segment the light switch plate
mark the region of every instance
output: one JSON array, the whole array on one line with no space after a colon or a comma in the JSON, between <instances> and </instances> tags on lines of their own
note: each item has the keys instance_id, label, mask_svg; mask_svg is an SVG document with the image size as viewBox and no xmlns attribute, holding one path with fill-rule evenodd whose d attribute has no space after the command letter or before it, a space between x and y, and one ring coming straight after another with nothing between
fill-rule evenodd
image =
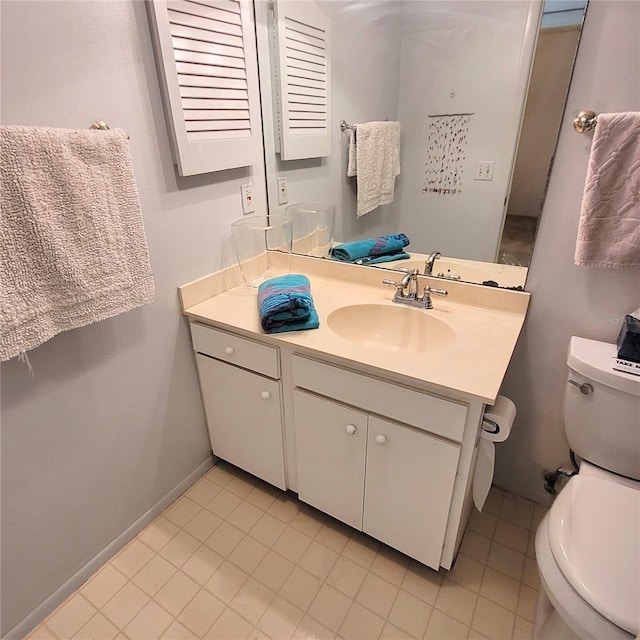
<instances>
[{"instance_id":1,"label":"light switch plate","mask_svg":"<svg viewBox=\"0 0 640 640\"><path fill-rule=\"evenodd\" d=\"M495 161L476 161L474 175L474 180L487 181L493 180Z\"/></svg>"}]
</instances>

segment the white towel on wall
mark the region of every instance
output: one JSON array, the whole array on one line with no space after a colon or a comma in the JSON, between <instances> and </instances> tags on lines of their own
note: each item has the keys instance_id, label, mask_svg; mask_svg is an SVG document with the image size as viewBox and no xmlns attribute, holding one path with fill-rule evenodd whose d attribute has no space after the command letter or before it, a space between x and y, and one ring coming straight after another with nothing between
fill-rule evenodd
<instances>
[{"instance_id":1,"label":"white towel on wall","mask_svg":"<svg viewBox=\"0 0 640 640\"><path fill-rule=\"evenodd\" d=\"M393 202L396 176L400 174L399 152L400 148L400 122L375 121L356 125L356 131L350 131L349 154L347 176L357 176L357 216L359 217L373 210L379 206Z\"/></svg>"},{"instance_id":2,"label":"white towel on wall","mask_svg":"<svg viewBox=\"0 0 640 640\"><path fill-rule=\"evenodd\" d=\"M357 176L357 144L355 132L352 128L349 131L349 142L347 176L349 177L353 177Z\"/></svg>"},{"instance_id":3,"label":"white towel on wall","mask_svg":"<svg viewBox=\"0 0 640 640\"><path fill-rule=\"evenodd\" d=\"M0 190L1 204L0 239L2 243L0 260L0 361L4 361L38 346L61 332L105 319L154 300L154 285L127 136L120 130L101 131L57 129L43 127L3 126L0 130Z\"/></svg>"}]
</instances>

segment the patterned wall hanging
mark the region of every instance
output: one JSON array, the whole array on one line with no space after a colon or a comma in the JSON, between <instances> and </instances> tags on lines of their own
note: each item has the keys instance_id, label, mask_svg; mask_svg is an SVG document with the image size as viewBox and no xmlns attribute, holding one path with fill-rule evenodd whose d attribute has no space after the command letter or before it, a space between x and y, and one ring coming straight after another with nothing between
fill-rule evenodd
<instances>
[{"instance_id":1,"label":"patterned wall hanging","mask_svg":"<svg viewBox=\"0 0 640 640\"><path fill-rule=\"evenodd\" d=\"M446 114L444 115L429 115L428 145L425 175L425 183L422 191L446 195L462 194L462 182L463 164L466 157L469 124L472 114Z\"/></svg>"}]
</instances>

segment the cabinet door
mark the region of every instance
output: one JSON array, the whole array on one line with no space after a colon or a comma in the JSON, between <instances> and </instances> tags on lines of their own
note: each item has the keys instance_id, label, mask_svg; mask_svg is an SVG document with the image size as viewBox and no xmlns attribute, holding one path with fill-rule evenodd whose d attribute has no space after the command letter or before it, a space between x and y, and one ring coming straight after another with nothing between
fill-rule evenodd
<instances>
[{"instance_id":1,"label":"cabinet door","mask_svg":"<svg viewBox=\"0 0 640 640\"><path fill-rule=\"evenodd\" d=\"M459 447L423 432L388 422L377 418L369 417L363 531L437 570L439 566L459 456Z\"/></svg>"},{"instance_id":2,"label":"cabinet door","mask_svg":"<svg viewBox=\"0 0 640 640\"><path fill-rule=\"evenodd\" d=\"M299 498L357 529L362 530L362 520L367 424L366 414L296 389L294 396L295 424Z\"/></svg>"},{"instance_id":3,"label":"cabinet door","mask_svg":"<svg viewBox=\"0 0 640 640\"><path fill-rule=\"evenodd\" d=\"M281 383L197 353L196 357L209 434L213 451L216 455L282 489L286 489L285 480L281 404Z\"/></svg>"}]
</instances>

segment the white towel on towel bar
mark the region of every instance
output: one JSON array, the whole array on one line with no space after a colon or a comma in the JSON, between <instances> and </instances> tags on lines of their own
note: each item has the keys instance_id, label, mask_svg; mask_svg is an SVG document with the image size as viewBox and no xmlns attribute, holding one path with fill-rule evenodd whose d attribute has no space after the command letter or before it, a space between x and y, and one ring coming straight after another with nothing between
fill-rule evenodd
<instances>
[{"instance_id":1,"label":"white towel on towel bar","mask_svg":"<svg viewBox=\"0 0 640 640\"><path fill-rule=\"evenodd\" d=\"M36 347L61 332L108 318L154 300L154 286L138 196L126 134L122 130L99 131L58 129L42 127L4 126L0 128L0 184L2 218L0 222L0 283L0 362Z\"/></svg>"},{"instance_id":2,"label":"white towel on towel bar","mask_svg":"<svg viewBox=\"0 0 640 640\"><path fill-rule=\"evenodd\" d=\"M399 152L400 148L400 122L375 121L356 125L356 131L350 131L349 152L347 176L357 176L357 212L358 218L380 206L394 201L395 177L400 174Z\"/></svg>"}]
</instances>

